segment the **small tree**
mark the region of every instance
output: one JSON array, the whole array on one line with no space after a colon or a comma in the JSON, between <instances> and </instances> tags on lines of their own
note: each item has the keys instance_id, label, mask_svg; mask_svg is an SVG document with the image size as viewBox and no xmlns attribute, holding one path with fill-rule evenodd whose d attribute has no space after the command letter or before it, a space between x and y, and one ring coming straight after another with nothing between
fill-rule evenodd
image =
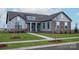
<instances>
[{"instance_id":1,"label":"small tree","mask_svg":"<svg viewBox=\"0 0 79 59\"><path fill-rule=\"evenodd\" d=\"M74 32L77 33L78 33L78 29L77 24L76 22Z\"/></svg>"}]
</instances>

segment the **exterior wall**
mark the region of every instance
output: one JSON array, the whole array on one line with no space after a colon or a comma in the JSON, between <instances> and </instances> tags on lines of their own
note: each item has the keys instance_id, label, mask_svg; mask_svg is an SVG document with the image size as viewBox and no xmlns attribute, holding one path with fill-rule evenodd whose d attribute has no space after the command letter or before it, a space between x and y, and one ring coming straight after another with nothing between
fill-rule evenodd
<instances>
[{"instance_id":1,"label":"exterior wall","mask_svg":"<svg viewBox=\"0 0 79 59\"><path fill-rule=\"evenodd\" d=\"M61 21L70 22L70 21L64 14L60 14L56 17L55 17L54 21Z\"/></svg>"},{"instance_id":2,"label":"exterior wall","mask_svg":"<svg viewBox=\"0 0 79 59\"><path fill-rule=\"evenodd\" d=\"M67 25L67 33L70 33L71 31L71 22L65 15L61 14L58 15L58 16L53 19L51 20L53 21L40 22L41 24L40 31L45 32L59 33L62 33L60 32L65 33L65 28L64 30L65 26L65 22L67 22L68 27ZM24 20L23 18L22 20L22 18L18 16L12 19L12 20L7 23L7 26L8 30L15 29L15 25L16 21L18 21L19 20L22 24L22 29L27 29L28 33L29 32L29 28L30 28L29 24L26 24ZM55 27L57 27L56 22L60 22L60 28L58 32L58 29ZM48 30L47 24L48 26L48 22L49 22L49 26L50 28ZM45 30L43 27L43 23L45 23ZM29 20L31 20L30 17ZM34 19L35 21L35 18Z\"/></svg>"},{"instance_id":3,"label":"exterior wall","mask_svg":"<svg viewBox=\"0 0 79 59\"><path fill-rule=\"evenodd\" d=\"M68 22L68 26L69 24L67 32L70 33L71 33L71 22Z\"/></svg>"},{"instance_id":4,"label":"exterior wall","mask_svg":"<svg viewBox=\"0 0 79 59\"><path fill-rule=\"evenodd\" d=\"M55 33L56 25L56 21L52 21L52 26L51 24L52 32L53 33Z\"/></svg>"},{"instance_id":5,"label":"exterior wall","mask_svg":"<svg viewBox=\"0 0 79 59\"><path fill-rule=\"evenodd\" d=\"M47 22L42 22L41 25L41 31L47 32L51 32L52 30L52 26L51 28L52 22L50 21L46 21ZM48 22L49 22L49 26L50 28L48 30L47 25ZM43 27L43 23L45 23L45 30Z\"/></svg>"},{"instance_id":6,"label":"exterior wall","mask_svg":"<svg viewBox=\"0 0 79 59\"><path fill-rule=\"evenodd\" d=\"M60 33L65 33L64 26L64 22L62 21L60 22L60 26L61 30L60 28Z\"/></svg>"},{"instance_id":7,"label":"exterior wall","mask_svg":"<svg viewBox=\"0 0 79 59\"><path fill-rule=\"evenodd\" d=\"M71 31L71 22L65 15L61 14L57 16L57 17L52 20L52 32L55 33L70 33ZM60 23L59 27L60 27L59 31L56 31L59 29L56 29L56 25L57 27L56 22L59 22ZM67 23L67 29L65 31L65 23Z\"/></svg>"},{"instance_id":8,"label":"exterior wall","mask_svg":"<svg viewBox=\"0 0 79 59\"><path fill-rule=\"evenodd\" d=\"M8 30L15 29L15 25L16 21L20 20L18 21L20 21L22 25L22 29L26 29L27 28L27 24L25 22L21 17L18 16L12 19L12 20L7 23L7 26Z\"/></svg>"}]
</instances>

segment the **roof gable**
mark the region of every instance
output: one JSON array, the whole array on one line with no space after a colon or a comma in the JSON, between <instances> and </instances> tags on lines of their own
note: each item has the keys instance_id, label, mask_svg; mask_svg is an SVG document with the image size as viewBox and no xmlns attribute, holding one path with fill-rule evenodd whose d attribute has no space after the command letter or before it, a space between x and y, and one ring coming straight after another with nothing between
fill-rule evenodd
<instances>
[{"instance_id":1,"label":"roof gable","mask_svg":"<svg viewBox=\"0 0 79 59\"><path fill-rule=\"evenodd\" d=\"M24 14L20 14L13 12L7 12L7 14L6 23L14 18L18 16L25 20L26 22L26 18Z\"/></svg>"},{"instance_id":2,"label":"roof gable","mask_svg":"<svg viewBox=\"0 0 79 59\"><path fill-rule=\"evenodd\" d=\"M8 10L7 15L6 23L14 18L14 17L19 16L25 20L27 23L27 19L26 16L35 16L37 20L34 21L44 21L51 20L52 22L52 18L53 19L59 15L59 14L63 14L71 21L72 21L64 12L60 12L50 15L45 15L39 14L27 13L17 12L13 12L9 11Z\"/></svg>"},{"instance_id":3,"label":"roof gable","mask_svg":"<svg viewBox=\"0 0 79 59\"><path fill-rule=\"evenodd\" d=\"M52 20L53 19L61 14L62 14L67 17L70 21L72 21L70 17L68 16L63 12L61 12L51 15Z\"/></svg>"}]
</instances>

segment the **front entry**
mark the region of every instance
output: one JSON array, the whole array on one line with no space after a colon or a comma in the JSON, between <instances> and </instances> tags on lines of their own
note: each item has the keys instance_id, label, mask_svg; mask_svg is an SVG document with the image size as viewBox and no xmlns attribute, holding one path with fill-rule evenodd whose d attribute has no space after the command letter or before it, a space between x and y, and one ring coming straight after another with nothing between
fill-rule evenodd
<instances>
[{"instance_id":1,"label":"front entry","mask_svg":"<svg viewBox=\"0 0 79 59\"><path fill-rule=\"evenodd\" d=\"M40 30L40 23L35 22L31 22L29 23L28 24L28 32L39 32Z\"/></svg>"},{"instance_id":2,"label":"front entry","mask_svg":"<svg viewBox=\"0 0 79 59\"><path fill-rule=\"evenodd\" d=\"M35 26L36 28L35 23L32 23L32 32L36 32Z\"/></svg>"},{"instance_id":3,"label":"front entry","mask_svg":"<svg viewBox=\"0 0 79 59\"><path fill-rule=\"evenodd\" d=\"M37 25L37 31L40 32L41 26L39 22Z\"/></svg>"}]
</instances>

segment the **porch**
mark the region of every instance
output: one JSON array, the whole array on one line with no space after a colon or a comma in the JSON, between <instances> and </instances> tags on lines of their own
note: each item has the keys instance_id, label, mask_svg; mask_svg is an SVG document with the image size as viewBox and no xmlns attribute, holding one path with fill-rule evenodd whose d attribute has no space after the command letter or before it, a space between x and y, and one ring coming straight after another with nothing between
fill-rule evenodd
<instances>
[{"instance_id":1,"label":"porch","mask_svg":"<svg viewBox=\"0 0 79 59\"><path fill-rule=\"evenodd\" d=\"M40 22L29 22L28 24L27 22L28 28L28 32L39 32L41 30L41 26Z\"/></svg>"}]
</instances>

